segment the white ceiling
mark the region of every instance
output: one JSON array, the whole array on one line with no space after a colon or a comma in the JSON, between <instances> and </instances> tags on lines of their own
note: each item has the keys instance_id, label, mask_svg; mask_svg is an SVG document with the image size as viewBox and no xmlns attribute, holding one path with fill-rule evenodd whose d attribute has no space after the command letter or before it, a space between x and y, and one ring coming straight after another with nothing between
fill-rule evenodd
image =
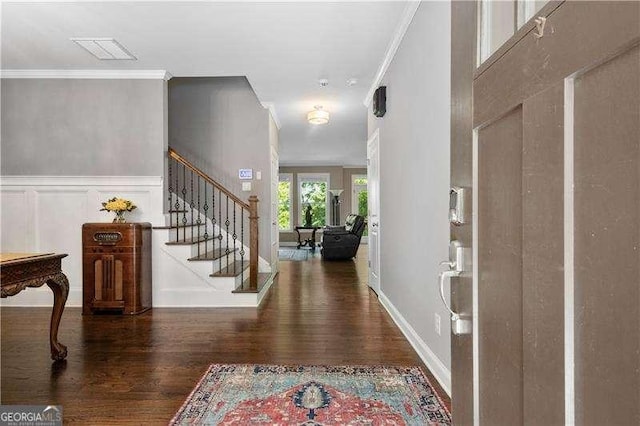
<instances>
[{"instance_id":1,"label":"white ceiling","mask_svg":"<svg viewBox=\"0 0 640 426\"><path fill-rule=\"evenodd\" d=\"M242 2L115 2L40 3L24 2L2 4L2 69L102 69L166 70L174 76L247 76L261 102L272 102L280 122L280 162L287 165L364 165L366 161L366 111L363 101L402 19L407 2L321 2L254 3ZM137 61L99 61L71 41L70 37L113 37L137 57ZM329 125L315 126L306 122L306 113L319 103L332 114ZM329 87L321 88L317 82L320 77L330 79ZM359 80L357 85L348 88L346 81L353 76Z\"/></svg>"}]
</instances>

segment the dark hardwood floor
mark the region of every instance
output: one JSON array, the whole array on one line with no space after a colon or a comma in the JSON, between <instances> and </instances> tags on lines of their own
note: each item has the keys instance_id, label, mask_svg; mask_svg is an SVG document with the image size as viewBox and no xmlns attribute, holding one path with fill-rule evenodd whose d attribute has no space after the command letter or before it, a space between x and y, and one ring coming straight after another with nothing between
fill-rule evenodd
<instances>
[{"instance_id":1,"label":"dark hardwood floor","mask_svg":"<svg viewBox=\"0 0 640 426\"><path fill-rule=\"evenodd\" d=\"M69 348L68 360L54 364L49 360L48 331L50 308L1 308L1 404L59 404L63 406L65 424L167 424L211 363L328 364L417 365L426 368L367 286L366 246L361 247L358 260L346 262L323 262L317 255L306 261L280 261L280 272L267 298L259 309L243 308L208 309L156 309L138 316L81 316L81 308L66 308L62 319L59 338ZM448 406L450 400L428 372L430 380Z\"/></svg>"}]
</instances>

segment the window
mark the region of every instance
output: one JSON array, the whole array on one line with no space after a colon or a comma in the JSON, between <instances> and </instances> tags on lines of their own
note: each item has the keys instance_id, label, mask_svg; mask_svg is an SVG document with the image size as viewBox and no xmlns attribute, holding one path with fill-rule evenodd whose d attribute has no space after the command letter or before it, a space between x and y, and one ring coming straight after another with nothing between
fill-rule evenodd
<instances>
[{"instance_id":1,"label":"window","mask_svg":"<svg viewBox=\"0 0 640 426\"><path fill-rule=\"evenodd\" d=\"M366 175L353 175L352 180L352 213L362 216L367 220L368 218L368 203L367 180ZM363 236L368 236L368 230L366 227Z\"/></svg>"},{"instance_id":2,"label":"window","mask_svg":"<svg viewBox=\"0 0 640 426\"><path fill-rule=\"evenodd\" d=\"M328 214L329 210L328 205L329 199L328 195L329 183L329 174L319 173L312 174L298 174L299 204L299 223L305 225L305 215L308 206L311 206L312 226L323 227L328 223Z\"/></svg>"},{"instance_id":3,"label":"window","mask_svg":"<svg viewBox=\"0 0 640 426\"><path fill-rule=\"evenodd\" d=\"M288 173L279 174L278 195L278 223L280 231L290 231L293 229L292 222L292 180L293 182L292 174Z\"/></svg>"},{"instance_id":4,"label":"window","mask_svg":"<svg viewBox=\"0 0 640 426\"><path fill-rule=\"evenodd\" d=\"M549 1L547 0L517 0L517 4L518 28L522 27L526 22L533 18L536 13Z\"/></svg>"},{"instance_id":5,"label":"window","mask_svg":"<svg viewBox=\"0 0 640 426\"><path fill-rule=\"evenodd\" d=\"M479 62L482 63L487 59L497 50L523 25L529 20L533 18L538 11L549 1L547 0L482 0L480 10L480 49Z\"/></svg>"}]
</instances>

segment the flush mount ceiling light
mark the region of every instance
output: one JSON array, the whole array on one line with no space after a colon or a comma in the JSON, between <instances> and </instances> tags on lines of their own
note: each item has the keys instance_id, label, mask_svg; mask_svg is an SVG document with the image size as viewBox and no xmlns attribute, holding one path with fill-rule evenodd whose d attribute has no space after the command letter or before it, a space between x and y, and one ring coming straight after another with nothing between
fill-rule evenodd
<instances>
[{"instance_id":1,"label":"flush mount ceiling light","mask_svg":"<svg viewBox=\"0 0 640 426\"><path fill-rule=\"evenodd\" d=\"M323 107L320 105L315 105L313 111L311 111L307 114L307 118L308 122L316 125L325 124L329 122L329 112L322 109Z\"/></svg>"},{"instance_id":2,"label":"flush mount ceiling light","mask_svg":"<svg viewBox=\"0 0 640 426\"><path fill-rule=\"evenodd\" d=\"M86 50L100 60L135 60L138 59L128 51L119 43L114 38L71 38L70 40L74 42Z\"/></svg>"}]
</instances>

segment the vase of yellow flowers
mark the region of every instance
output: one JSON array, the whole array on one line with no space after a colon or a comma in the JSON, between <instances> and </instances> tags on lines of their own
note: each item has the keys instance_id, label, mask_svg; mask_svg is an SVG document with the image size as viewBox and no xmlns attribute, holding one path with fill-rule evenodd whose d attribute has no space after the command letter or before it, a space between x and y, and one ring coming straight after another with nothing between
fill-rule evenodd
<instances>
[{"instance_id":1,"label":"vase of yellow flowers","mask_svg":"<svg viewBox=\"0 0 640 426\"><path fill-rule=\"evenodd\" d=\"M137 208L131 201L120 198L114 197L105 202L102 203L103 208L99 211L107 211L114 212L116 215L114 219L113 218L113 223L126 223L124 216L124 212L130 212Z\"/></svg>"}]
</instances>

